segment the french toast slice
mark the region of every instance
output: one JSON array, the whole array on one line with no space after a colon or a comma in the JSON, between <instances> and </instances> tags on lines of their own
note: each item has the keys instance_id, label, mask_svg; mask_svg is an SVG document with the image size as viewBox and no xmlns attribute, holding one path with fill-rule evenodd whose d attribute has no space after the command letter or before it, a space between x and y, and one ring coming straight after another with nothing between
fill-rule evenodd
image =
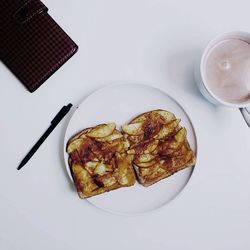
<instances>
[{"instance_id":1,"label":"french toast slice","mask_svg":"<svg viewBox=\"0 0 250 250\"><path fill-rule=\"evenodd\" d=\"M130 123L122 126L123 133L130 143L130 147L127 152L127 153L133 157L133 165L139 182L144 186L149 186L185 168L194 166L195 162L195 155L188 143L186 129L180 126L180 119L177 119L174 114L165 110L154 110L142 114L133 119Z\"/></svg>"},{"instance_id":2,"label":"french toast slice","mask_svg":"<svg viewBox=\"0 0 250 250\"><path fill-rule=\"evenodd\" d=\"M111 123L107 124L103 124L90 128L85 129L74 136L69 140L66 149L69 155L69 164L76 188L80 198L87 198L99 194L123 187L131 186L135 184L136 179L132 164L132 156L126 152L130 145L128 140L124 137L122 133L117 130L115 123Z\"/></svg>"}]
</instances>

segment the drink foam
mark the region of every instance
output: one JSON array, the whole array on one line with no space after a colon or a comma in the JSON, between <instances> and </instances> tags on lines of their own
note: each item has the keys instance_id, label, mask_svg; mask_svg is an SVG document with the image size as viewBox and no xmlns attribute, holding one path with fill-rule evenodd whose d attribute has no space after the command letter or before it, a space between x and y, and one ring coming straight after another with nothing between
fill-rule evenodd
<instances>
[{"instance_id":1,"label":"drink foam","mask_svg":"<svg viewBox=\"0 0 250 250\"><path fill-rule=\"evenodd\" d=\"M250 100L250 45L248 42L238 39L227 39L220 42L210 49L206 57L204 65L205 73L205 80L209 88L216 96L225 101L233 103L240 103L245 102Z\"/></svg>"}]
</instances>

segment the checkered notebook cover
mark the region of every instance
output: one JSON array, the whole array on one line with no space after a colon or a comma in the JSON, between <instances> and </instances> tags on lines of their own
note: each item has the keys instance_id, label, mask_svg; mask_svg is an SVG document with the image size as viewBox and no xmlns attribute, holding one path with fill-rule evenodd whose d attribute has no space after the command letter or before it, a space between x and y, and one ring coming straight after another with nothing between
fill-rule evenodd
<instances>
[{"instance_id":1,"label":"checkered notebook cover","mask_svg":"<svg viewBox=\"0 0 250 250\"><path fill-rule=\"evenodd\" d=\"M0 58L5 64L27 88L31 93L39 87L58 69L77 51L78 47L64 31L59 26L51 17L47 12L48 10L46 6L39 0L3 0L0 4Z\"/></svg>"}]
</instances>

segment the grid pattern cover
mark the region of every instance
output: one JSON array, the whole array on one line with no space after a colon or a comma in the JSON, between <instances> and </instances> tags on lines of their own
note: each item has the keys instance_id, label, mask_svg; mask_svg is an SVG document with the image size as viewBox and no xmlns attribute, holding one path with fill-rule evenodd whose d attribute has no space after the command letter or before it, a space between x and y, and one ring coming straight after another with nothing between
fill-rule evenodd
<instances>
[{"instance_id":1,"label":"grid pattern cover","mask_svg":"<svg viewBox=\"0 0 250 250\"><path fill-rule=\"evenodd\" d=\"M0 58L5 64L27 88L30 92L34 91L72 56L76 52L78 47L62 29L58 25L47 12L48 10L46 6L39 0L0 0Z\"/></svg>"}]
</instances>

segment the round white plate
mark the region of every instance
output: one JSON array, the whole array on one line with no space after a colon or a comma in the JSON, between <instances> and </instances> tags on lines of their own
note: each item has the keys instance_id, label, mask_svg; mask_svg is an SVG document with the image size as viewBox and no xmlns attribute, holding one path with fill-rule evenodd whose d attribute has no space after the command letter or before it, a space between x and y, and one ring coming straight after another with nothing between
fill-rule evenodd
<instances>
[{"instance_id":1,"label":"round white plate","mask_svg":"<svg viewBox=\"0 0 250 250\"><path fill-rule=\"evenodd\" d=\"M97 90L85 99L83 101L73 115L68 125L65 136L64 143L64 158L68 173L72 179L68 163L68 155L65 150L67 142L74 134L85 128L97 125L101 123L115 122L118 128L123 124L128 122L134 117L144 112L156 109L164 109L174 113L176 117L181 118L181 125L187 129L188 140L192 149L196 152L197 146L195 132L191 122L187 114L181 106L174 99L164 92L151 86L139 84L119 84L108 86ZM187 168L147 188L142 186L137 183L131 187L122 188L87 199L88 202L101 209L111 212L121 214L132 214L141 213L153 210L164 205L176 197L185 186L189 180L193 172L193 168Z\"/></svg>"}]
</instances>

